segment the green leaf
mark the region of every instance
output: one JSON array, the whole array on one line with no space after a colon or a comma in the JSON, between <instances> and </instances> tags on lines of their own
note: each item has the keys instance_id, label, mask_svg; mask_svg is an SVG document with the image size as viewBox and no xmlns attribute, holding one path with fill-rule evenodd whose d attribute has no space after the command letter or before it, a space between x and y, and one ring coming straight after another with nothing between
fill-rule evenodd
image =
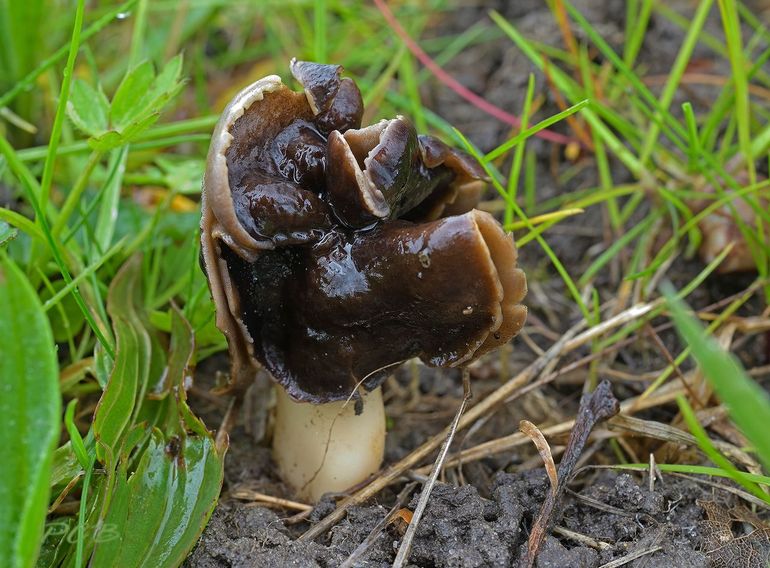
<instances>
[{"instance_id":1,"label":"green leaf","mask_svg":"<svg viewBox=\"0 0 770 568\"><path fill-rule=\"evenodd\" d=\"M88 143L91 148L98 151L105 152L119 147L132 141L158 120L160 116L160 112L154 112L146 115L142 115L127 124L122 131L111 130L98 137L93 137L88 140Z\"/></svg>"},{"instance_id":2,"label":"green leaf","mask_svg":"<svg viewBox=\"0 0 770 568\"><path fill-rule=\"evenodd\" d=\"M188 195L195 195L200 193L201 189L201 181L206 167L205 160L198 158L176 160L172 160L162 156L158 156L155 161L160 168L164 173L163 177L167 187L171 188L177 193Z\"/></svg>"},{"instance_id":3,"label":"green leaf","mask_svg":"<svg viewBox=\"0 0 770 568\"><path fill-rule=\"evenodd\" d=\"M94 150L105 152L119 147L127 142L124 136L119 131L111 130L97 136L88 139L88 145Z\"/></svg>"},{"instance_id":4,"label":"green leaf","mask_svg":"<svg viewBox=\"0 0 770 568\"><path fill-rule=\"evenodd\" d=\"M179 80L181 73L183 60L181 53L171 59L164 67L158 75L153 83L149 99L154 102L162 99L170 93L174 92L179 86Z\"/></svg>"},{"instance_id":5,"label":"green leaf","mask_svg":"<svg viewBox=\"0 0 770 568\"><path fill-rule=\"evenodd\" d=\"M96 344L94 351L94 373L98 383L103 391L106 387L114 365L114 361L108 352L99 344Z\"/></svg>"},{"instance_id":6,"label":"green leaf","mask_svg":"<svg viewBox=\"0 0 770 568\"><path fill-rule=\"evenodd\" d=\"M110 123L112 127L120 130L142 112L150 95L150 89L154 79L154 70L151 62L145 60L126 74L118 87L112 101L110 116Z\"/></svg>"},{"instance_id":7,"label":"green leaf","mask_svg":"<svg viewBox=\"0 0 770 568\"><path fill-rule=\"evenodd\" d=\"M91 460L86 449L83 439L74 422L74 415L78 400L74 398L68 403L65 414L65 425L70 438L70 442L73 450L82 468L85 469L89 467Z\"/></svg>"},{"instance_id":8,"label":"green leaf","mask_svg":"<svg viewBox=\"0 0 770 568\"><path fill-rule=\"evenodd\" d=\"M110 118L111 132L90 140L89 144L95 149L105 151L116 147L132 140L156 121L165 105L182 90L183 83L179 80L182 63L181 56L176 56L168 62L156 77L152 65L149 61L145 61L127 73L117 90L112 102Z\"/></svg>"},{"instance_id":9,"label":"green leaf","mask_svg":"<svg viewBox=\"0 0 770 568\"><path fill-rule=\"evenodd\" d=\"M67 114L76 127L85 133L94 136L102 133L108 129L108 116L110 109L108 100L102 91L93 87L88 83L80 79L76 79L73 84L67 106Z\"/></svg>"},{"instance_id":10,"label":"green leaf","mask_svg":"<svg viewBox=\"0 0 770 568\"><path fill-rule=\"evenodd\" d=\"M141 403L140 395L144 390L149 372L151 342L148 334L137 312L142 303L141 272L141 258L136 256L125 263L115 277L111 285L107 302L107 310L112 320L116 341L116 356L110 377L95 412L93 428L97 441L97 457L103 461L110 459L114 460L117 455L122 437L129 426L137 403Z\"/></svg>"},{"instance_id":11,"label":"green leaf","mask_svg":"<svg viewBox=\"0 0 770 568\"><path fill-rule=\"evenodd\" d=\"M109 508L93 541L95 545L89 566L96 568L116 566L137 568L142 566L175 567L180 565L200 536L216 504L221 488L226 447L218 447L212 435L187 406L185 389L194 348L192 329L179 310L173 308L171 312L171 338L167 369L163 380L158 384L163 390L164 400L152 403L164 406L166 418L165 435L157 428L136 427L127 437L109 501ZM141 456L129 455L130 446L143 449ZM148 439L146 446L138 444L139 439Z\"/></svg>"},{"instance_id":12,"label":"green leaf","mask_svg":"<svg viewBox=\"0 0 770 568\"><path fill-rule=\"evenodd\" d=\"M0 367L0 445L3 455L0 465L0 559L14 567L32 566L38 554L47 510L53 454L58 437L61 405L58 383L58 372L55 347L51 330L37 295L25 276L8 257L0 253Z\"/></svg>"},{"instance_id":13,"label":"green leaf","mask_svg":"<svg viewBox=\"0 0 770 568\"><path fill-rule=\"evenodd\" d=\"M95 539L96 543L90 565L94 568L119 566L128 568L152 565L159 568L179 566L197 541L213 510L219 494L223 477L223 451L218 451L211 436L202 437L188 436L165 438L156 428L152 432L149 444L133 474L127 475L127 460L123 461L117 473L117 478L108 513Z\"/></svg>"},{"instance_id":14,"label":"green leaf","mask_svg":"<svg viewBox=\"0 0 770 568\"><path fill-rule=\"evenodd\" d=\"M676 298L673 293L667 292L667 298L676 327L683 339L689 346L704 375L714 388L719 398L725 405L733 421L753 445L766 470L770 471L770 436L767 436L767 427L770 422L770 397L745 372L735 357L721 348L714 339L706 335L702 325L687 313L685 304Z\"/></svg>"},{"instance_id":15,"label":"green leaf","mask_svg":"<svg viewBox=\"0 0 770 568\"><path fill-rule=\"evenodd\" d=\"M68 441L63 445L56 449L53 454L53 459L51 479L50 487L65 486L70 480L81 472L80 465L71 443Z\"/></svg>"},{"instance_id":16,"label":"green leaf","mask_svg":"<svg viewBox=\"0 0 770 568\"><path fill-rule=\"evenodd\" d=\"M67 553L71 549L70 536L74 534L76 530L76 520L72 517L54 517L46 523L44 538L37 564L38 567L55 567L62 566Z\"/></svg>"}]
</instances>

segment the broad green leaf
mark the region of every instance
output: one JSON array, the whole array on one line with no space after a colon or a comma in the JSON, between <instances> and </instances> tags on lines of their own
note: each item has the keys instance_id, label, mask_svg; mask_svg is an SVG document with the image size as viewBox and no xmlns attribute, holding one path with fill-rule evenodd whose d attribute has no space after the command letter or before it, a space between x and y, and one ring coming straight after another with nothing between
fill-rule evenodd
<instances>
[{"instance_id":1,"label":"broad green leaf","mask_svg":"<svg viewBox=\"0 0 770 568\"><path fill-rule=\"evenodd\" d=\"M96 89L81 79L76 79L73 83L67 105L67 114L78 129L92 136L99 135L108 129L109 102L104 94L100 89Z\"/></svg>"},{"instance_id":2,"label":"broad green leaf","mask_svg":"<svg viewBox=\"0 0 770 568\"><path fill-rule=\"evenodd\" d=\"M124 454L117 472L108 512L95 539L96 544L90 566L95 568L115 566L136 567L146 566L173 567L180 565L201 534L216 504L222 483L225 448L218 448L211 434L199 419L193 415L186 403L185 387L188 383L190 362L194 349L192 330L180 312L174 308L171 314L172 335L167 370L160 385L167 390L163 401L154 403L164 405L168 418L164 435L156 428L149 431L149 442L142 454L135 471L129 475L128 464L136 461Z\"/></svg>"},{"instance_id":3,"label":"broad green leaf","mask_svg":"<svg viewBox=\"0 0 770 568\"><path fill-rule=\"evenodd\" d=\"M132 141L159 119L163 107L182 90L183 84L179 79L181 71L182 61L181 56L177 56L170 60L157 76L150 61L145 61L134 68L125 75L113 98L110 111L109 129L91 137L88 142L94 150L109 151Z\"/></svg>"},{"instance_id":4,"label":"broad green leaf","mask_svg":"<svg viewBox=\"0 0 770 568\"><path fill-rule=\"evenodd\" d=\"M46 523L40 555L37 564L38 567L56 567L61 566L64 559L71 548L71 540L73 539L76 529L76 520L72 517L54 517Z\"/></svg>"},{"instance_id":5,"label":"broad green leaf","mask_svg":"<svg viewBox=\"0 0 770 568\"><path fill-rule=\"evenodd\" d=\"M80 465L70 442L68 441L53 452L52 471L50 483L52 488L59 486L63 486L70 482L72 478L79 474L82 471Z\"/></svg>"},{"instance_id":6,"label":"broad green leaf","mask_svg":"<svg viewBox=\"0 0 770 568\"><path fill-rule=\"evenodd\" d=\"M148 334L142 323L137 311L142 304L141 269L141 258L136 256L125 263L112 282L107 301L107 310L112 320L116 341L116 356L113 368L108 382L96 409L93 426L97 442L97 457L102 461L116 457L122 437L130 423L140 397L140 393L144 392L149 372L151 342Z\"/></svg>"},{"instance_id":7,"label":"broad green leaf","mask_svg":"<svg viewBox=\"0 0 770 568\"><path fill-rule=\"evenodd\" d=\"M49 324L36 293L22 272L8 257L0 253L0 365L0 447L4 453L0 463L0 558L5 565L15 567L32 566L37 556L43 531L49 495L53 454L58 437L61 406L55 345Z\"/></svg>"},{"instance_id":8,"label":"broad green leaf","mask_svg":"<svg viewBox=\"0 0 770 568\"><path fill-rule=\"evenodd\" d=\"M160 111L154 111L154 112L142 114L137 117L137 119L132 121L126 125L122 132L122 136L124 140L129 142L155 123L160 118Z\"/></svg>"},{"instance_id":9,"label":"broad green leaf","mask_svg":"<svg viewBox=\"0 0 770 568\"><path fill-rule=\"evenodd\" d=\"M7 222L0 220L0 247L4 246L18 235L18 230L15 228L10 226Z\"/></svg>"},{"instance_id":10,"label":"broad green leaf","mask_svg":"<svg viewBox=\"0 0 770 568\"><path fill-rule=\"evenodd\" d=\"M160 568L179 566L197 541L213 510L219 494L223 477L223 452L217 450L212 436L187 436L166 438L156 429L152 433L149 445L143 453L138 468L129 476L125 460L117 472L117 479L109 510L98 534L90 566L96 568L119 566L126 568L149 566Z\"/></svg>"},{"instance_id":11,"label":"broad green leaf","mask_svg":"<svg viewBox=\"0 0 770 568\"><path fill-rule=\"evenodd\" d=\"M111 130L99 136L95 137L89 138L88 143L91 148L95 150L104 152L115 149L130 142L152 125L160 118L160 112L154 112L149 114L139 115L138 118L128 123L121 131Z\"/></svg>"},{"instance_id":12,"label":"broad green leaf","mask_svg":"<svg viewBox=\"0 0 770 568\"><path fill-rule=\"evenodd\" d=\"M753 445L766 470L770 471L770 438L767 434L767 429L770 422L770 396L747 375L735 357L721 348L714 339L705 334L703 326L687 313L684 303L677 299L671 294L667 294L672 316L678 331L690 348L704 375L714 388L717 395L727 408L731 418Z\"/></svg>"},{"instance_id":13,"label":"broad green leaf","mask_svg":"<svg viewBox=\"0 0 770 568\"><path fill-rule=\"evenodd\" d=\"M145 60L126 74L118 87L111 104L110 121L111 127L120 130L130 122L140 113L144 110L146 103L150 96L150 91L154 78L154 71L151 61Z\"/></svg>"}]
</instances>

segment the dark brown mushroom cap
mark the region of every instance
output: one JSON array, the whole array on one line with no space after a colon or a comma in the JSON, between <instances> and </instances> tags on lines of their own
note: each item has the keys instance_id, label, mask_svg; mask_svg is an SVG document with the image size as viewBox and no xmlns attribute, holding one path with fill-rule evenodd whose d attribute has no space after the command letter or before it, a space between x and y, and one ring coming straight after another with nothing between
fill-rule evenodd
<instances>
[{"instance_id":1,"label":"dark brown mushroom cap","mask_svg":"<svg viewBox=\"0 0 770 568\"><path fill-rule=\"evenodd\" d=\"M305 88L304 94L291 91L274 76L260 80L237 95L222 115L213 135L203 189L202 258L217 309L217 324L228 339L233 365L232 386L240 390L250 384L257 362L263 364L294 399L319 402L346 399L361 385L371 390L383 380L388 369L414 356L439 367L464 364L509 340L523 325L527 310L519 304L526 292L525 275L517 268L514 242L490 215L472 209L484 184L483 173L473 159L430 137L418 137L412 125L402 117L359 129L363 109L358 89L350 79L340 79L341 67L292 61L292 72ZM463 208L453 216L444 214L456 204Z\"/></svg>"}]
</instances>

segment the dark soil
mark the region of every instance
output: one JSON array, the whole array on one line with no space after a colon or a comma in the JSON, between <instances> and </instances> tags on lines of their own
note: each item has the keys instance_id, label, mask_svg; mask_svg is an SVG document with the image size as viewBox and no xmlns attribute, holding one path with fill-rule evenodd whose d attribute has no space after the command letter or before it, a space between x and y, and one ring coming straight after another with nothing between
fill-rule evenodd
<instances>
[{"instance_id":1,"label":"dark soil","mask_svg":"<svg viewBox=\"0 0 770 568\"><path fill-rule=\"evenodd\" d=\"M546 539L536 563L538 567L596 567L629 555L639 557L621 565L648 568L709 566L703 535L704 512L696 500L728 500L726 492L668 475L650 491L647 478L603 470L585 470L573 481L560 506L554 534ZM375 503L351 509L345 519L315 543L295 540L314 522L324 517L335 505L331 499L323 500L305 520L285 522L295 512L261 507L230 497L236 489L246 488L279 497L292 498L275 474L263 434L269 429L268 390L263 387L252 392L230 441L222 499L196 549L185 564L190 568L219 567L338 567L386 515L403 483L379 494ZM541 463L532 448L522 448L452 469L434 489L412 547L410 567L492 567L523 566L529 532L549 487ZM458 372L407 365L385 384L386 407L390 420L385 462L396 462L449 423L463 394ZM445 67L463 84L514 115L521 108L531 64L505 37L470 46ZM472 433L460 433L453 450L515 432L522 417L538 424L554 424L575 415L585 370L504 406ZM544 0L481 0L470 6L466 3L435 22L433 35L458 34L474 22L488 21L487 11L494 8L530 37L548 43L560 42L559 30ZM520 263L528 274L530 315L560 333L579 315L544 255L533 245L522 250ZM486 115L433 81L424 89L425 105L455 125L483 150L489 150L510 136L510 128ZM598 185L592 159L571 165L562 155L564 149L536 139L527 146L536 150L538 200L564 192ZM549 243L573 273L579 275L595 255L591 248L605 240L601 211L593 207L576 221L562 223L548 233ZM491 357L472 369L475 401L480 399L538 356L516 339L516 348ZM651 73L667 73L681 43L682 33L668 22L654 16L639 58ZM619 0L573 2L613 46L622 46L626 2ZM225 403L205 394L217 372L227 372L227 358L219 355L204 362L198 370L198 382L190 402L212 428L221 421ZM391 565L402 536L396 523L387 527L356 566L377 567ZM658 368L666 361L642 341L619 354L620 362L635 373ZM691 301L702 306L741 289L749 280L710 281ZM544 76L537 74L538 91L546 98L537 120L558 111ZM618 289L610 274L597 279L601 300L607 300ZM637 395L645 384L617 384L614 389L619 399ZM543 349L553 341L534 332L529 337ZM695 263L678 267L683 278L701 269ZM631 179L613 163L616 184ZM695 9L686 1L673 6L685 14ZM708 100L709 94L692 91L687 96ZM712 53L696 51L695 59L708 60ZM420 493L416 491L408 505L412 510ZM768 348L748 345L746 353ZM569 134L567 125L557 125L556 130ZM710 25L718 27L716 8ZM645 452L655 451L660 446L644 446ZM598 451L590 463L602 462ZM571 167L574 173L566 178L562 174Z\"/></svg>"},{"instance_id":2,"label":"dark soil","mask_svg":"<svg viewBox=\"0 0 770 568\"><path fill-rule=\"evenodd\" d=\"M670 482L652 492L642 487L629 475L607 472L593 479L579 494L615 508L616 513L609 513L570 496L566 501L561 526L573 531L590 535L606 544L601 551L561 537L547 538L538 559L537 567L598 566L623 556L652 549L656 551L625 564L632 567L699 567L707 565L706 555L698 551L698 523L703 517L702 510L691 501L700 492L689 483ZM489 498L481 497L475 486L439 484L435 487L424 518L419 526L410 558L411 565L474 568L519 566L527 537L526 528L537 514L548 487L545 475L540 471L517 474L500 473L491 481ZM188 562L195 567L330 567L339 566L367 536L388 511L382 506L355 507L350 511L345 521L334 527L325 543L295 541L277 513L264 508L236 505L230 502L219 507L198 546ZM401 535L391 526L376 540L360 566L375 568L391 566Z\"/></svg>"}]
</instances>

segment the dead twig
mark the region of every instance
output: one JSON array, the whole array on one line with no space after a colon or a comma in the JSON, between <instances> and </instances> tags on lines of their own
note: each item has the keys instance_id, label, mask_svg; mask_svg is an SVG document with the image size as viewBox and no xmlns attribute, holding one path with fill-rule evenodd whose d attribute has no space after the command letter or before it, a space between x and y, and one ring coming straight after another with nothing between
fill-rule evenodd
<instances>
[{"instance_id":1,"label":"dead twig","mask_svg":"<svg viewBox=\"0 0 770 568\"><path fill-rule=\"evenodd\" d=\"M554 521L554 513L559 500L571 478L578 460L593 428L600 422L612 417L618 413L620 406L618 401L612 393L609 381L603 380L592 393L583 395L576 419L558 470L558 485L556 490L548 493L533 527L528 540L528 547L527 564L530 568L534 566L535 560L550 527Z\"/></svg>"},{"instance_id":2,"label":"dead twig","mask_svg":"<svg viewBox=\"0 0 770 568\"><path fill-rule=\"evenodd\" d=\"M698 442L692 434L680 429L660 422L645 420L622 414L608 421L609 429L618 429L635 434L668 442L690 446L698 448ZM731 460L740 464L755 472L761 470L758 463L751 456L734 445L720 440L711 440L717 449Z\"/></svg>"},{"instance_id":3,"label":"dead twig","mask_svg":"<svg viewBox=\"0 0 770 568\"><path fill-rule=\"evenodd\" d=\"M611 544L598 540L594 538L568 529L560 526L554 527L552 532L569 539L573 541L600 551L612 548Z\"/></svg>"},{"instance_id":4,"label":"dead twig","mask_svg":"<svg viewBox=\"0 0 770 568\"><path fill-rule=\"evenodd\" d=\"M519 432L488 441L462 451L450 457L447 463L447 467L452 467L473 461L479 460L489 456L507 451L526 443L529 439ZM636 412L670 402L675 400L678 395L684 393L684 389L672 382L658 389L653 397L648 397L641 401L639 396L625 400L621 405L621 413ZM575 423L574 418L551 426L540 429L546 438L556 436L570 431ZM416 471L423 474L423 467Z\"/></svg>"},{"instance_id":5,"label":"dead twig","mask_svg":"<svg viewBox=\"0 0 770 568\"><path fill-rule=\"evenodd\" d=\"M254 502L263 505L271 505L301 512L310 511L314 508L311 505L273 496L248 489L242 488L237 488L230 493L231 497L241 500Z\"/></svg>"}]
</instances>

